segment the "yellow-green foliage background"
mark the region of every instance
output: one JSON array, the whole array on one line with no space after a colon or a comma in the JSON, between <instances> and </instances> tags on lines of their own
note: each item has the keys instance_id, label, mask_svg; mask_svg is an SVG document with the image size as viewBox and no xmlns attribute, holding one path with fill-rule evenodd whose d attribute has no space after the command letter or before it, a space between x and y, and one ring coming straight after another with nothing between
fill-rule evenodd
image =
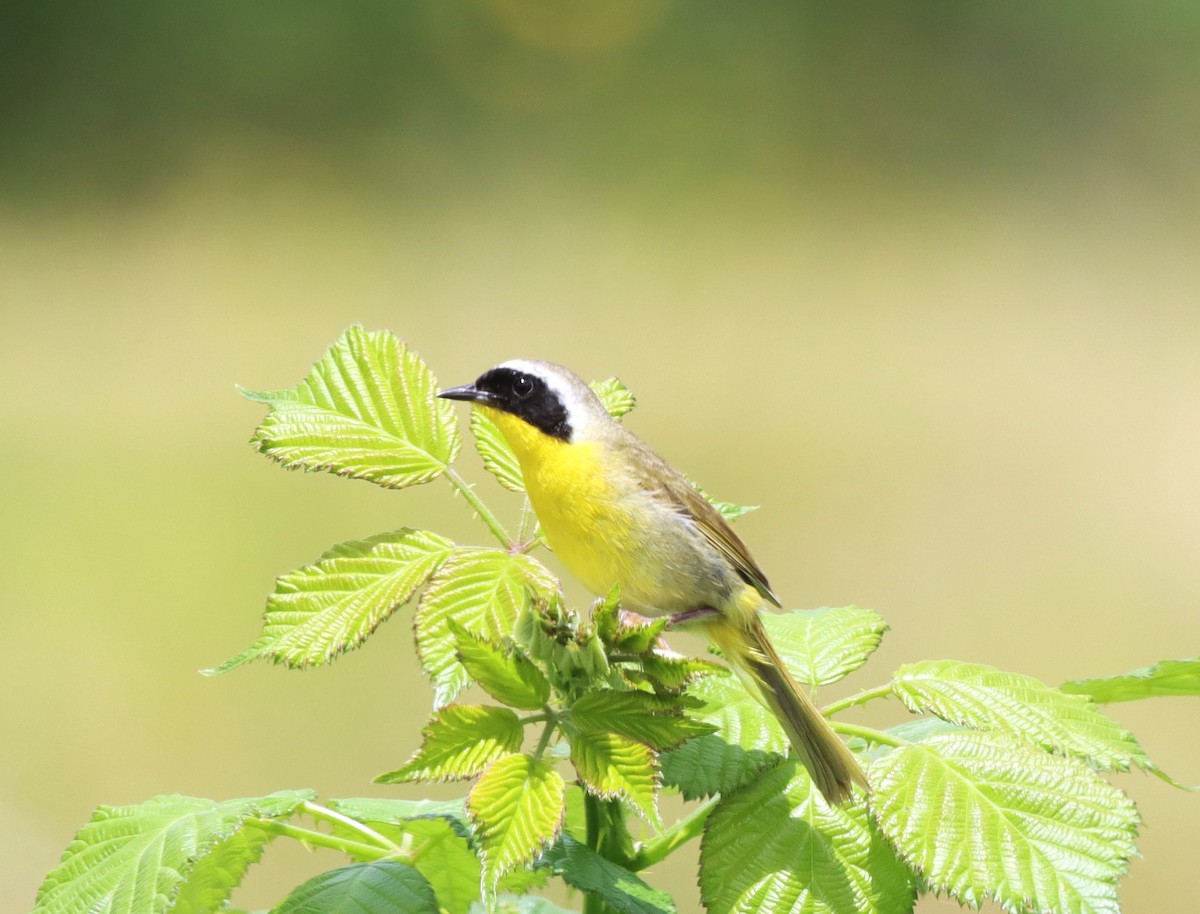
<instances>
[{"instance_id":1,"label":"yellow-green foliage background","mask_svg":"<svg viewBox=\"0 0 1200 914\"><path fill-rule=\"evenodd\" d=\"M414 750L430 695L415 665L405 609L362 651L314 673L251 667L214 681L196 675L249 643L274 575L313 559L332 542L416 524L465 538L485 536L441 483L397 494L327 476L287 474L245 447L262 409L237 398L234 382L261 389L292 385L348 323L391 328L412 342L446 383L461 383L509 356L552 357L593 378L618 373L642 399L629 424L720 498L765 505L739 527L789 606L866 604L893 623L881 652L844 689L874 685L904 660L947 657L986 662L1056 682L1200 653L1200 12L1196 3L830 4L472 0L169 4L8 4L0 15L0 331L3 636L0 648L0 908L19 913L92 807L175 791L223 798L309 785L327 796L360 794ZM1200 799L1139 774L1124 778L1148 825L1122 895L1131 914L1193 907ZM1200 781L1200 699L1115 706L1161 765L1185 781ZM240 898L255 906L336 858L276 848ZM692 850L649 877L696 910ZM487 486L469 449L461 463Z\"/></svg>"}]
</instances>

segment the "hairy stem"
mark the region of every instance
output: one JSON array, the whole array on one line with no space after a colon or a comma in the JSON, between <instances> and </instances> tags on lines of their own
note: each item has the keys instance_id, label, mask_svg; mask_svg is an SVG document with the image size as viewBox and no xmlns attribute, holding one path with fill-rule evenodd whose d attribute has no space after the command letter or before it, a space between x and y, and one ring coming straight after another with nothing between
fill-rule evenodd
<instances>
[{"instance_id":1,"label":"hairy stem","mask_svg":"<svg viewBox=\"0 0 1200 914\"><path fill-rule=\"evenodd\" d=\"M534 752L533 757L536 760L540 760L548 747L551 738L558 725L558 720L554 711L547 705L542 715L536 715L547 721Z\"/></svg>"},{"instance_id":2,"label":"hairy stem","mask_svg":"<svg viewBox=\"0 0 1200 914\"><path fill-rule=\"evenodd\" d=\"M829 704L821 709L824 716L829 716L858 705L862 705L876 699L892 697L892 687L891 682L878 687L861 691L844 699Z\"/></svg>"},{"instance_id":3,"label":"hairy stem","mask_svg":"<svg viewBox=\"0 0 1200 914\"><path fill-rule=\"evenodd\" d=\"M487 507L474 490L453 467L446 467L445 476L451 484L464 498L478 516L500 542L505 549L512 549L513 543L506 531L494 514Z\"/></svg>"},{"instance_id":4,"label":"hairy stem","mask_svg":"<svg viewBox=\"0 0 1200 914\"><path fill-rule=\"evenodd\" d=\"M699 836L708 817L719 800L719 797L713 797L698 806L674 824L657 838L642 845L630 862L630 869L636 872L660 862L682 845Z\"/></svg>"},{"instance_id":5,"label":"hairy stem","mask_svg":"<svg viewBox=\"0 0 1200 914\"><path fill-rule=\"evenodd\" d=\"M836 732L849 736L862 738L869 743L887 745L895 747L900 747L911 745L908 741L890 734L868 727L844 723L839 721L831 721L831 725Z\"/></svg>"}]
</instances>

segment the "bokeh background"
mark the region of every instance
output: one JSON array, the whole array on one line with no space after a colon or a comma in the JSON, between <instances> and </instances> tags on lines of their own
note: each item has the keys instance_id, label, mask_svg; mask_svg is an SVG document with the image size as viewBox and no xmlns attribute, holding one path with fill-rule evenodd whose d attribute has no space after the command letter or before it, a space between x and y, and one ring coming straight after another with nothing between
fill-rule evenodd
<instances>
[{"instance_id":1,"label":"bokeh background","mask_svg":"<svg viewBox=\"0 0 1200 914\"><path fill-rule=\"evenodd\" d=\"M505 357L552 357L593 378L619 374L642 399L628 423L719 498L765 506L740 528L790 606L871 605L894 625L876 659L840 691L873 685L906 660L949 657L995 664L1055 682L1200 654L1200 6L1192 2L820 4L530 0L34 3L0 6L0 331L3 632L0 649L0 909L20 913L92 807L181 792L222 798L308 785L331 797L380 792L368 782L414 750L430 694L413 662L409 610L399 612L363 650L313 673L251 666L214 681L196 675L249 643L274 576L317 557L331 543L411 524L465 538L486 536L441 483L396 494L334 477L285 473L245 446L261 412L233 389L291 386L347 324L392 328L422 353L445 383L462 383ZM1147 822L1122 898L1131 914L1186 908L1193 900L1200 799L1137 774L1122 778ZM1162 766L1186 782L1200 782L1200 701L1174 699L1113 707ZM338 858L276 847L238 898L258 907ZM650 876L695 911L694 847ZM484 489L511 518L517 505L492 486ZM924 900L920 912L955 910L953 902ZM486 486L473 452L461 464Z\"/></svg>"}]
</instances>

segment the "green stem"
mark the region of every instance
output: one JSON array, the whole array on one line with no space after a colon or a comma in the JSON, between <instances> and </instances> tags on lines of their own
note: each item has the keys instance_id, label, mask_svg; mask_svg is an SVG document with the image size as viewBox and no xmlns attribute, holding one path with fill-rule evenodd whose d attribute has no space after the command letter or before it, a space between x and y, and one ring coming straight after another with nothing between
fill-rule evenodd
<instances>
[{"instance_id":1,"label":"green stem","mask_svg":"<svg viewBox=\"0 0 1200 914\"><path fill-rule=\"evenodd\" d=\"M269 819L250 818L245 821L261 830L274 835L293 838L307 845L327 848L339 851L356 860L377 860L397 856L399 849L393 850L337 837L337 836Z\"/></svg>"},{"instance_id":2,"label":"green stem","mask_svg":"<svg viewBox=\"0 0 1200 914\"><path fill-rule=\"evenodd\" d=\"M657 838L642 845L638 850L630 864L630 869L636 872L656 864L671 854L674 850L701 834L708 817L719 800L719 797L713 797L698 806L685 816L676 822L666 831Z\"/></svg>"},{"instance_id":3,"label":"green stem","mask_svg":"<svg viewBox=\"0 0 1200 914\"><path fill-rule=\"evenodd\" d=\"M911 745L908 741L872 728L835 721L831 721L831 725L836 732L849 736L857 736L871 743L901 747Z\"/></svg>"},{"instance_id":4,"label":"green stem","mask_svg":"<svg viewBox=\"0 0 1200 914\"><path fill-rule=\"evenodd\" d=\"M540 760L548 747L551 737L558 725L558 720L553 710L548 705L542 715L537 715L547 721L534 752L533 757L536 760Z\"/></svg>"},{"instance_id":5,"label":"green stem","mask_svg":"<svg viewBox=\"0 0 1200 914\"><path fill-rule=\"evenodd\" d=\"M584 796L587 845L603 857L628 869L633 859L632 840L625 823L625 813L619 800L603 800L585 791ZM613 914L612 910L601 897L589 893L584 896L583 914Z\"/></svg>"},{"instance_id":6,"label":"green stem","mask_svg":"<svg viewBox=\"0 0 1200 914\"><path fill-rule=\"evenodd\" d=\"M504 528L496 517L487 507L474 490L453 467L448 467L445 472L446 477L451 484L465 499L478 516L502 544L505 549L511 549L513 544Z\"/></svg>"},{"instance_id":7,"label":"green stem","mask_svg":"<svg viewBox=\"0 0 1200 914\"><path fill-rule=\"evenodd\" d=\"M875 699L891 697L892 693L892 687L891 682L875 688L864 690L841 700L829 704L821 709L824 716L829 716L855 706L865 704Z\"/></svg>"},{"instance_id":8,"label":"green stem","mask_svg":"<svg viewBox=\"0 0 1200 914\"><path fill-rule=\"evenodd\" d=\"M394 853L402 853L402 848L381 834L360 822L319 804L309 801L302 803L302 810L315 819L338 823L345 827L357 832L379 846Z\"/></svg>"}]
</instances>

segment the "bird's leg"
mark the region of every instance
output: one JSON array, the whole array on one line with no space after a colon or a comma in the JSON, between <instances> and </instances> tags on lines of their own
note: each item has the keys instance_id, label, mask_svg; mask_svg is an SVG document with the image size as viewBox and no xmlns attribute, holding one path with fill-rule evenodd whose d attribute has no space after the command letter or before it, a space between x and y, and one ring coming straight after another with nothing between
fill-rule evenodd
<instances>
[{"instance_id":1,"label":"bird's leg","mask_svg":"<svg viewBox=\"0 0 1200 914\"><path fill-rule=\"evenodd\" d=\"M697 622L709 620L713 617L719 615L719 611L711 607L700 607L693 609L669 615L668 627L673 628L681 626L688 626Z\"/></svg>"}]
</instances>

